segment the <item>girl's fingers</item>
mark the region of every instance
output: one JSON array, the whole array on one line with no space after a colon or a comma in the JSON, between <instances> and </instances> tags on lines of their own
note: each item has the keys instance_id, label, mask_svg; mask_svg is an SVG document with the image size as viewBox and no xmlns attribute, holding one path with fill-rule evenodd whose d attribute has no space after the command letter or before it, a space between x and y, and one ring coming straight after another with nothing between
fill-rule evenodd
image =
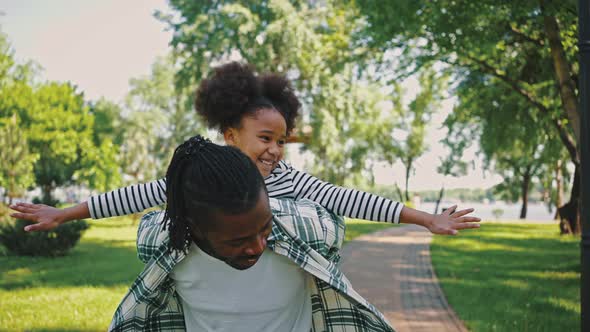
<instances>
[{"instance_id":1,"label":"girl's fingers","mask_svg":"<svg viewBox=\"0 0 590 332\"><path fill-rule=\"evenodd\" d=\"M22 213L31 213L36 211L37 210L27 206L16 205L18 206L11 206L10 208L16 211L18 211Z\"/></svg>"},{"instance_id":2,"label":"girl's fingers","mask_svg":"<svg viewBox=\"0 0 590 332\"><path fill-rule=\"evenodd\" d=\"M34 204L22 202L21 202L14 204L10 206L12 208L14 206L18 207L22 207L38 209L41 206L38 204Z\"/></svg>"},{"instance_id":3,"label":"girl's fingers","mask_svg":"<svg viewBox=\"0 0 590 332\"><path fill-rule=\"evenodd\" d=\"M480 228L480 224L476 223L459 223L461 224L457 224L454 228L458 230L469 229Z\"/></svg>"},{"instance_id":4,"label":"girl's fingers","mask_svg":"<svg viewBox=\"0 0 590 332\"><path fill-rule=\"evenodd\" d=\"M35 224L29 225L24 228L24 230L28 232L35 231L43 231L50 230L54 228L51 224L47 223L39 223Z\"/></svg>"},{"instance_id":5,"label":"girl's fingers","mask_svg":"<svg viewBox=\"0 0 590 332\"><path fill-rule=\"evenodd\" d=\"M457 221L461 223L478 222L482 221L481 220L480 218L476 217L462 217L457 219Z\"/></svg>"},{"instance_id":6,"label":"girl's fingers","mask_svg":"<svg viewBox=\"0 0 590 332\"><path fill-rule=\"evenodd\" d=\"M455 211L457 207L457 205L454 205L445 210L443 214L449 215L449 216L454 213L455 213Z\"/></svg>"},{"instance_id":7,"label":"girl's fingers","mask_svg":"<svg viewBox=\"0 0 590 332\"><path fill-rule=\"evenodd\" d=\"M37 221L37 217L35 214L27 213L20 213L16 212L18 213L11 213L10 216L17 219L21 219L33 221Z\"/></svg>"},{"instance_id":8,"label":"girl's fingers","mask_svg":"<svg viewBox=\"0 0 590 332\"><path fill-rule=\"evenodd\" d=\"M473 207L468 209L466 209L458 211L453 213L452 216L456 218L461 217L474 211Z\"/></svg>"}]
</instances>

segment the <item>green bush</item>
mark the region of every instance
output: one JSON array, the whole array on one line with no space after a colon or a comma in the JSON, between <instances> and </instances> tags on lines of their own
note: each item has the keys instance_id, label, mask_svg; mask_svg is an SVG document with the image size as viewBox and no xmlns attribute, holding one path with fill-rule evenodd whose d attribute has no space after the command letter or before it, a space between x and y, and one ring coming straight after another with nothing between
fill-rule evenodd
<instances>
[{"instance_id":1,"label":"green bush","mask_svg":"<svg viewBox=\"0 0 590 332\"><path fill-rule=\"evenodd\" d=\"M5 204L1 203L0 204L0 221L6 219L4 218L8 218L11 211Z\"/></svg>"},{"instance_id":2,"label":"green bush","mask_svg":"<svg viewBox=\"0 0 590 332\"><path fill-rule=\"evenodd\" d=\"M75 221L64 224L51 231L31 232L24 231L24 227L34 222L23 220L14 220L10 218L4 218L0 220L0 242L7 250L10 253L23 256L59 256L64 255L77 244L83 233L89 226L85 221Z\"/></svg>"}]
</instances>

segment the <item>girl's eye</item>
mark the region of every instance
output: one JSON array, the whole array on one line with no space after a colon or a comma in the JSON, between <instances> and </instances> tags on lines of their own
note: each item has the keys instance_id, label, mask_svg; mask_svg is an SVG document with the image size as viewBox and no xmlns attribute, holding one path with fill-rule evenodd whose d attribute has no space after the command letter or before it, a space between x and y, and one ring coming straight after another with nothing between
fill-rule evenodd
<instances>
[{"instance_id":1,"label":"girl's eye","mask_svg":"<svg viewBox=\"0 0 590 332\"><path fill-rule=\"evenodd\" d=\"M266 136L260 136L261 139L265 141L270 141L270 137Z\"/></svg>"},{"instance_id":2,"label":"girl's eye","mask_svg":"<svg viewBox=\"0 0 590 332\"><path fill-rule=\"evenodd\" d=\"M277 141L277 144L281 146L285 145L286 144L286 140L285 139L281 139Z\"/></svg>"}]
</instances>

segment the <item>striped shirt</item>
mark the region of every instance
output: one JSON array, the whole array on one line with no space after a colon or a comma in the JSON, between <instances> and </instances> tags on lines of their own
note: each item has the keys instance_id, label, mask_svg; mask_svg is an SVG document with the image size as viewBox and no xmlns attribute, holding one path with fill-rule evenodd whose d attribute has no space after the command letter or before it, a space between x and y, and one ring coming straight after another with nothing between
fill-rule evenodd
<instances>
[{"instance_id":1,"label":"striped shirt","mask_svg":"<svg viewBox=\"0 0 590 332\"><path fill-rule=\"evenodd\" d=\"M339 215L351 218L384 222L399 223L399 216L403 206L401 203L362 191L340 187L320 180L304 172L295 169L282 160L265 180L269 196L275 198L289 198L297 200L306 199L313 201ZM99 195L91 196L88 201L90 214L93 219L97 219L124 215L141 212L149 208L164 204L166 200L166 187L165 178L148 183L132 185Z\"/></svg>"}]
</instances>

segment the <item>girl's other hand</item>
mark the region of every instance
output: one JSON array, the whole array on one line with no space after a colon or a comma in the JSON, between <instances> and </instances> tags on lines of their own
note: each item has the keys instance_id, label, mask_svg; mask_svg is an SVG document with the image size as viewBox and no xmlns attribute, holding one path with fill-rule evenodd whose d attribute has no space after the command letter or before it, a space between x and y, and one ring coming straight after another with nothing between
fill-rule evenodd
<instances>
[{"instance_id":1,"label":"girl's other hand","mask_svg":"<svg viewBox=\"0 0 590 332\"><path fill-rule=\"evenodd\" d=\"M467 215L475 210L473 208L456 211L457 206L455 205L446 210L441 214L435 216L428 228L433 234L450 235L457 235L459 230L477 228L481 227L478 223L481 219L477 217L467 216Z\"/></svg>"},{"instance_id":2,"label":"girl's other hand","mask_svg":"<svg viewBox=\"0 0 590 332\"><path fill-rule=\"evenodd\" d=\"M36 224L29 225L25 227L25 231L29 232L32 231L48 231L53 229L65 222L65 210L42 204L21 203L23 202L8 206L17 212L9 214L11 217L36 222Z\"/></svg>"}]
</instances>

